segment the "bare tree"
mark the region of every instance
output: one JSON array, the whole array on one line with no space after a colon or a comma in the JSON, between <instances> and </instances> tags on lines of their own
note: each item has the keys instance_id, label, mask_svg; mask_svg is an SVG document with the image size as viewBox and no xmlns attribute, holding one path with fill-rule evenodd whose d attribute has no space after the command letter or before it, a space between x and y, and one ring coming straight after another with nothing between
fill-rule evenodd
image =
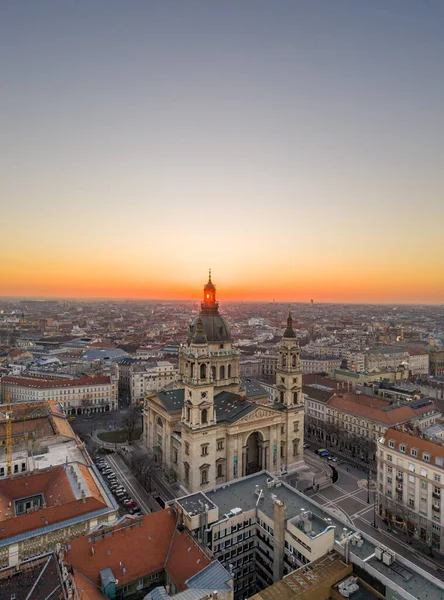
<instances>
[{"instance_id":1,"label":"bare tree","mask_svg":"<svg viewBox=\"0 0 444 600\"><path fill-rule=\"evenodd\" d=\"M141 453L135 453L131 456L130 463L130 467L131 471L136 477L147 491L152 491L152 477L155 473L156 467L156 463L153 454L139 452Z\"/></svg>"},{"instance_id":2,"label":"bare tree","mask_svg":"<svg viewBox=\"0 0 444 600\"><path fill-rule=\"evenodd\" d=\"M136 413L133 408L129 408L126 412L121 422L123 431L126 431L127 437L129 444L131 444L133 434L136 427L137 421L137 417Z\"/></svg>"}]
</instances>

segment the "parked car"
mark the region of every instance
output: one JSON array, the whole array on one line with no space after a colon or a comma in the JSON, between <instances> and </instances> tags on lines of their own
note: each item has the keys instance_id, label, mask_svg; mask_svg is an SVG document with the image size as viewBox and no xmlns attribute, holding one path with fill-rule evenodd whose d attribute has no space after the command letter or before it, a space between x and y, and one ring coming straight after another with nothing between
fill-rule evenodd
<instances>
[{"instance_id":1,"label":"parked car","mask_svg":"<svg viewBox=\"0 0 444 600\"><path fill-rule=\"evenodd\" d=\"M128 500L123 502L126 508L130 509L134 509L134 510L138 508L138 506L136 502L134 501Z\"/></svg>"},{"instance_id":2,"label":"parked car","mask_svg":"<svg viewBox=\"0 0 444 600\"><path fill-rule=\"evenodd\" d=\"M308 443L304 443L303 446L304 449L306 449L310 448L310 444Z\"/></svg>"},{"instance_id":3,"label":"parked car","mask_svg":"<svg viewBox=\"0 0 444 600\"><path fill-rule=\"evenodd\" d=\"M330 462L337 462L337 458L333 456L329 455L328 457L327 455L327 460Z\"/></svg>"},{"instance_id":4,"label":"parked car","mask_svg":"<svg viewBox=\"0 0 444 600\"><path fill-rule=\"evenodd\" d=\"M125 496L125 494L126 492L121 490L118 490L115 492L115 496L118 498L123 498L121 497Z\"/></svg>"}]
</instances>

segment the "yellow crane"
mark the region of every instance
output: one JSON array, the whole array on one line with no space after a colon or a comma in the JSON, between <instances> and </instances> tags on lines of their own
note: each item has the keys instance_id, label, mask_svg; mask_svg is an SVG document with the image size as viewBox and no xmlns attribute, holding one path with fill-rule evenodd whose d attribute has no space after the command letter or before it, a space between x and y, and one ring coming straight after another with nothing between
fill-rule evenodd
<instances>
[{"instance_id":1,"label":"yellow crane","mask_svg":"<svg viewBox=\"0 0 444 600\"><path fill-rule=\"evenodd\" d=\"M8 476L12 474L12 459L13 447L12 424L12 417L13 411L11 407L10 394L8 391L5 396L5 404L0 405L0 409L6 407L3 412L5 413L6 421L6 451L7 473ZM28 408L47 406L48 402L46 399L41 401L21 402L16 404L15 408L23 407ZM20 420L26 420L26 416Z\"/></svg>"}]
</instances>

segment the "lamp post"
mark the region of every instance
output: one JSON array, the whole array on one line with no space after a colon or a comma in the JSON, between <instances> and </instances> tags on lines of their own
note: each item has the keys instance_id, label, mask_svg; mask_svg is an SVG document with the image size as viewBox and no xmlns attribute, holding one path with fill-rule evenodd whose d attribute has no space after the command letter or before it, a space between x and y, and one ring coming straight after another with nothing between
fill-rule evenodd
<instances>
[{"instance_id":1,"label":"lamp post","mask_svg":"<svg viewBox=\"0 0 444 600\"><path fill-rule=\"evenodd\" d=\"M370 502L370 468L367 474L367 503L369 504Z\"/></svg>"}]
</instances>

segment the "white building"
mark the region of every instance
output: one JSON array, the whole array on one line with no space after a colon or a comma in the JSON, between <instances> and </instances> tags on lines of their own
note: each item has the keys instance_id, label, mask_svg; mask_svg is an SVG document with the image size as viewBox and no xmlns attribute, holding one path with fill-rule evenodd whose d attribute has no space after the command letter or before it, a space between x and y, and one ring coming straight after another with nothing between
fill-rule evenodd
<instances>
[{"instance_id":1,"label":"white building","mask_svg":"<svg viewBox=\"0 0 444 600\"><path fill-rule=\"evenodd\" d=\"M436 550L444 553L444 513L441 499L444 495L444 445L430 441L423 437L409 433L407 429L403 430L392 428L386 431L384 436L378 442L378 509L381 516L388 519L391 524L406 533L411 537L419 539Z\"/></svg>"},{"instance_id":2,"label":"white building","mask_svg":"<svg viewBox=\"0 0 444 600\"><path fill-rule=\"evenodd\" d=\"M170 361L157 361L153 363L140 364L135 367L130 375L130 395L132 404L138 404L144 399L146 394L158 391L178 379L178 371Z\"/></svg>"},{"instance_id":3,"label":"white building","mask_svg":"<svg viewBox=\"0 0 444 600\"><path fill-rule=\"evenodd\" d=\"M4 376L1 380L1 395L4 403L6 396L9 392L11 403L49 401L57 401L62 405L66 413L71 415L89 413L103 412L114 410L118 407L118 384L117 377L113 375L106 376L71 378L62 379L25 376Z\"/></svg>"},{"instance_id":4,"label":"white building","mask_svg":"<svg viewBox=\"0 0 444 600\"><path fill-rule=\"evenodd\" d=\"M339 369L341 365L342 359L337 357L331 356L318 357L314 356L305 355L301 354L301 365L302 373L306 374L315 373L329 373L335 369Z\"/></svg>"},{"instance_id":5,"label":"white building","mask_svg":"<svg viewBox=\"0 0 444 600\"><path fill-rule=\"evenodd\" d=\"M408 363L409 365L409 370L412 375L428 375L429 371L429 355L427 351L419 348L408 348L407 351L409 355Z\"/></svg>"}]
</instances>

